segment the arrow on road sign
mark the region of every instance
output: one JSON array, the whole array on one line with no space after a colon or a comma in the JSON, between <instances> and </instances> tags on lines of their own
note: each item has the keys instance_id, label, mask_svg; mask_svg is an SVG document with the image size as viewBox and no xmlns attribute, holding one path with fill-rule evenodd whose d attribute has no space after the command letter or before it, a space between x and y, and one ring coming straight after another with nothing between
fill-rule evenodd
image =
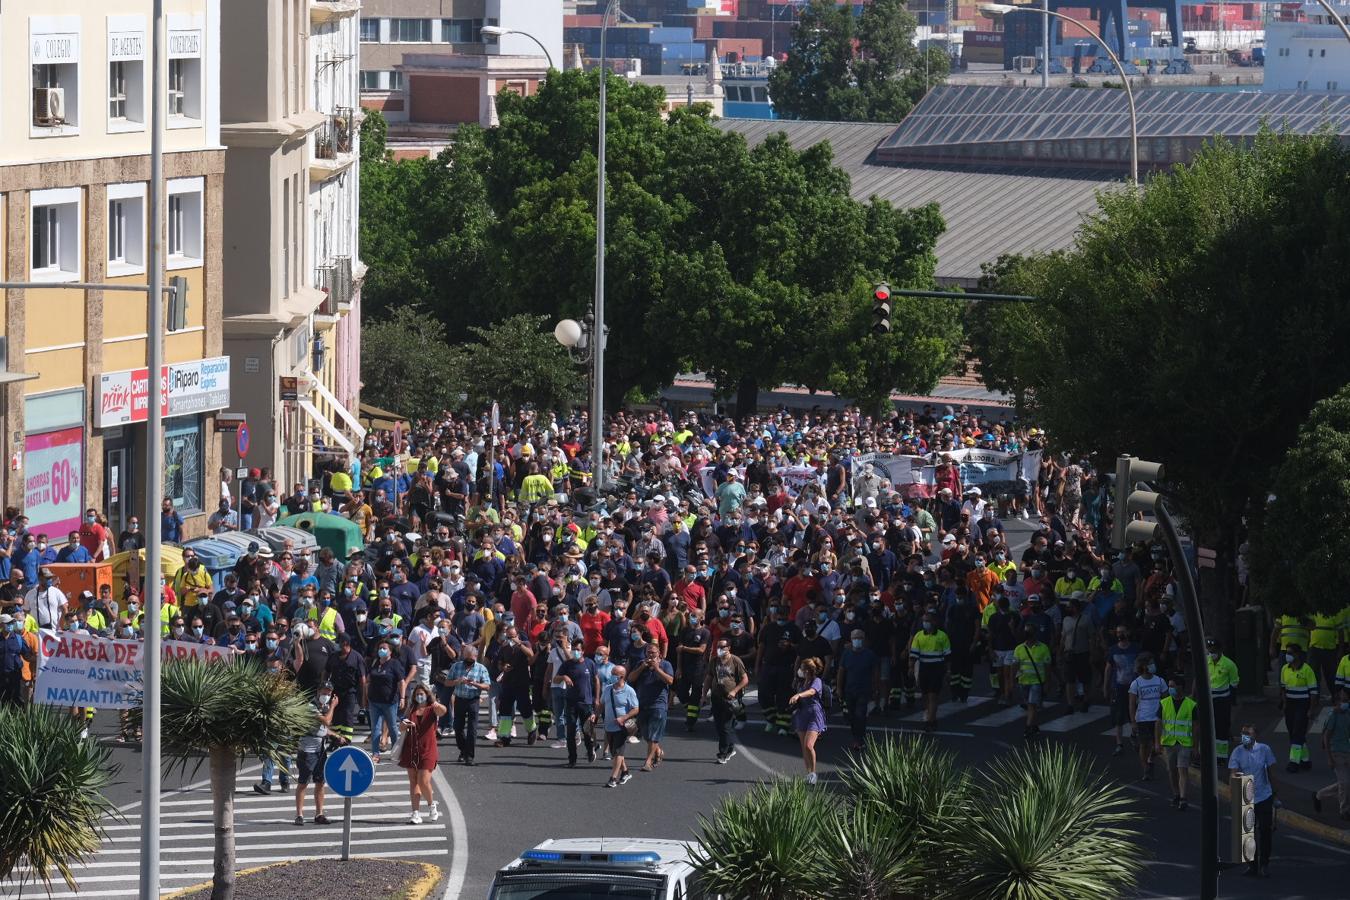
<instances>
[{"instance_id":1,"label":"arrow on road sign","mask_svg":"<svg viewBox=\"0 0 1350 900\"><path fill-rule=\"evenodd\" d=\"M334 792L343 797L359 796L369 789L374 777L374 764L366 752L358 748L347 746L335 750L330 754L324 770L325 780Z\"/></svg>"},{"instance_id":2,"label":"arrow on road sign","mask_svg":"<svg viewBox=\"0 0 1350 900\"><path fill-rule=\"evenodd\" d=\"M351 793L353 789L353 776L359 773L362 770L353 757L347 756L341 763L339 767L339 771L346 776L345 792Z\"/></svg>"}]
</instances>

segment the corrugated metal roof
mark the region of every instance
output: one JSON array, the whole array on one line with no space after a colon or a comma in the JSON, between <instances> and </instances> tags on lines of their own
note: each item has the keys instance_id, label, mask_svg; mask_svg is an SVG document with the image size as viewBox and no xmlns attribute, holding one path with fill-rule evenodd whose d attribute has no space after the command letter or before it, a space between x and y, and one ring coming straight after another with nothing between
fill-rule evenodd
<instances>
[{"instance_id":1,"label":"corrugated metal roof","mask_svg":"<svg viewBox=\"0 0 1350 900\"><path fill-rule=\"evenodd\" d=\"M898 125L777 120L718 119L718 127L744 135L752 146L776 131L785 133L793 147L801 150L828 139L834 152L835 164L851 176L851 194L862 201L874 195L904 209L937 202L948 227L937 243L937 277L946 283L973 284L981 275L981 265L1004 254L1048 251L1069 247L1084 215L1096 211L1096 192L1119 183L1102 174L1090 174L1079 177L1052 170L951 167L882 166L871 163L875 147L897 130Z\"/></svg>"},{"instance_id":2,"label":"corrugated metal roof","mask_svg":"<svg viewBox=\"0 0 1350 900\"><path fill-rule=\"evenodd\" d=\"M1014 141L1057 141L1108 137L1127 138L1130 133L1127 96L1120 90L1013 87L982 85L945 85L934 88L881 145L885 148L918 148ZM1217 92L1164 89L1135 89L1140 137L1208 137L1218 134L1234 137L1254 135L1264 126L1309 134L1330 124L1341 134L1350 133L1350 95L1339 93L1281 92Z\"/></svg>"}]
</instances>

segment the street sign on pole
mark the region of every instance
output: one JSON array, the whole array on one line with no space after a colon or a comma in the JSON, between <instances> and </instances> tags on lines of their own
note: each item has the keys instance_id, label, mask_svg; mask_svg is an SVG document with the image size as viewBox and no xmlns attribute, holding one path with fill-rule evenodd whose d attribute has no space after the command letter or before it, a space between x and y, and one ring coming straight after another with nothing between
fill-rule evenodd
<instances>
[{"instance_id":1,"label":"street sign on pole","mask_svg":"<svg viewBox=\"0 0 1350 900\"><path fill-rule=\"evenodd\" d=\"M239 459L242 461L247 455L250 447L251 433L246 423L241 423L236 433L236 447Z\"/></svg>"},{"instance_id":2,"label":"street sign on pole","mask_svg":"<svg viewBox=\"0 0 1350 900\"><path fill-rule=\"evenodd\" d=\"M363 750L349 745L338 749L329 754L324 770L325 782L329 788L344 799L343 841L341 859L345 861L350 858L352 814L352 798L361 795L370 788L374 777L374 766L370 756Z\"/></svg>"}]
</instances>

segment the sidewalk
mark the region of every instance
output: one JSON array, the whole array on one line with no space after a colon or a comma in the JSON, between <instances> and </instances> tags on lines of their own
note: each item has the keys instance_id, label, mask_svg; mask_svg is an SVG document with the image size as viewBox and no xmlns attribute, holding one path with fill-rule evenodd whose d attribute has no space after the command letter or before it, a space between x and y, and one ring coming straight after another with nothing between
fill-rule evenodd
<instances>
[{"instance_id":1,"label":"sidewalk","mask_svg":"<svg viewBox=\"0 0 1350 900\"><path fill-rule=\"evenodd\" d=\"M1258 740L1270 746L1278 761L1275 776L1279 801L1283 805L1278 814L1279 824L1303 831L1329 841L1350 847L1350 822L1339 818L1337 800L1334 795L1323 801L1321 814L1314 809L1313 793L1336 782L1327 757L1321 746L1321 720L1328 712L1330 706L1323 705L1315 722L1310 726L1307 744L1312 756L1312 770L1293 773L1285 772L1285 766L1288 761L1289 741L1282 711L1278 707L1278 695L1242 697L1233 710L1231 719L1232 731L1236 734L1242 725L1250 722L1257 727ZM1226 782L1227 771L1220 769L1219 796L1224 809L1230 801ZM1199 770L1193 767L1190 772L1193 784L1199 785Z\"/></svg>"}]
</instances>

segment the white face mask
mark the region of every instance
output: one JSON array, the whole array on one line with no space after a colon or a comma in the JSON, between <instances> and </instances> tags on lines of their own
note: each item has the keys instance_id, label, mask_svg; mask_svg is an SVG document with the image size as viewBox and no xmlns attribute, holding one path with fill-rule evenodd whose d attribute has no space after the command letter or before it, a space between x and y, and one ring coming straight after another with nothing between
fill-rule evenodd
<instances>
[{"instance_id":1,"label":"white face mask","mask_svg":"<svg viewBox=\"0 0 1350 900\"><path fill-rule=\"evenodd\" d=\"M798 678L804 679L807 677L807 673L805 669L798 669L797 674Z\"/></svg>"}]
</instances>

